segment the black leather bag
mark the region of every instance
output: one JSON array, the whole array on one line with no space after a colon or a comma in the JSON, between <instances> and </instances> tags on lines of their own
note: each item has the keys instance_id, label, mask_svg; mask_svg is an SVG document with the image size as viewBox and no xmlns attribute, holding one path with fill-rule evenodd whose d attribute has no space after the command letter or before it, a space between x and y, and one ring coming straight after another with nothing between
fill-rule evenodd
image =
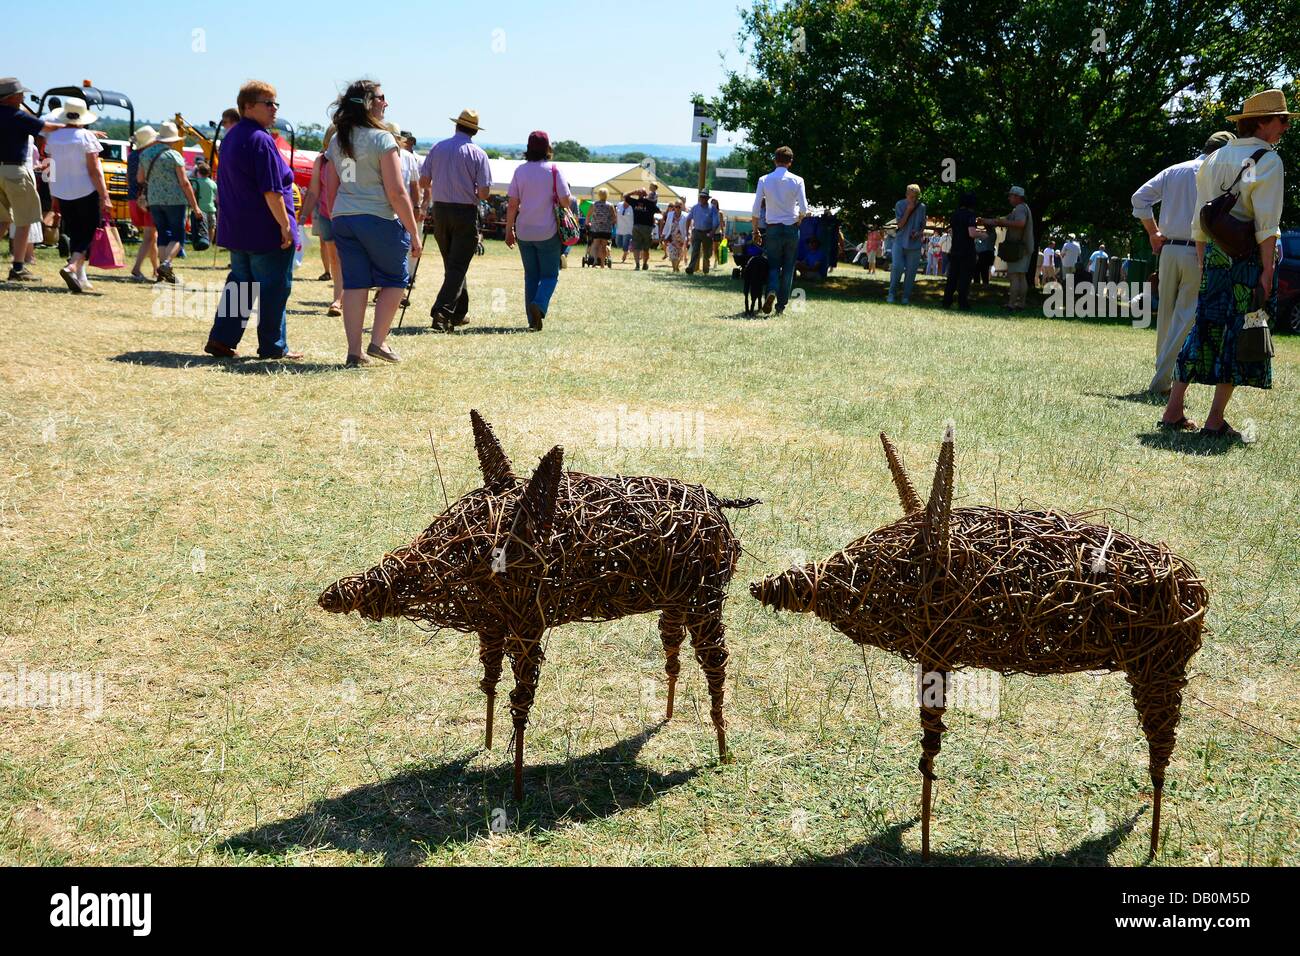
<instances>
[{"instance_id":1,"label":"black leather bag","mask_svg":"<svg viewBox=\"0 0 1300 956\"><path fill-rule=\"evenodd\" d=\"M1232 183L1221 195L1202 205L1199 215L1202 227L1214 240L1215 244L1234 259L1244 259L1250 256L1257 245L1253 221L1243 221L1232 216L1231 211L1239 200L1239 193L1233 191L1248 167L1253 169L1268 150L1261 148L1252 154L1248 163L1244 163Z\"/></svg>"}]
</instances>

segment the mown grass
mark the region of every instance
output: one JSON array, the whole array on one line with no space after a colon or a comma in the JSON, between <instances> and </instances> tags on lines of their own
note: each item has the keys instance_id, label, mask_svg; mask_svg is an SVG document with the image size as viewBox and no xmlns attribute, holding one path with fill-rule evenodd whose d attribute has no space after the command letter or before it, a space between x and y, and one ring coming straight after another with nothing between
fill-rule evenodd
<instances>
[{"instance_id":1,"label":"mown grass","mask_svg":"<svg viewBox=\"0 0 1300 956\"><path fill-rule=\"evenodd\" d=\"M471 270L474 324L457 336L428 333L426 315L442 271L435 253L424 265L405 333L392 338L403 365L345 372L340 321L323 316L328 295L315 260L303 265L291 300L290 343L308 353L303 365L215 363L201 354L209 319L153 316L151 289L104 276L98 297L72 297L54 287L0 291L11 346L0 366L0 667L105 673L107 696L98 720L72 709L0 708L0 861L12 863L379 864L714 864L826 862L912 863L919 859L918 715L896 692L911 671L879 650L865 653L812 617L767 614L747 595L747 582L799 559L824 555L899 513L875 435L887 429L924 487L945 418L958 423L957 494L963 502L1117 509L1112 521L1189 556L1210 585L1209 634L1197 658L1166 792L1162 864L1280 864L1296 860L1300 772L1296 771L1300 341L1279 338L1273 392L1240 391L1229 420L1254 420L1260 440L1237 448L1155 434L1158 407L1137 394L1149 378L1155 333L1120 322L1004 318L990 294L974 316L923 306L886 307L880 284L855 273L807 293L806 309L768 320L742 318L738 282L652 272L565 270L544 334L523 334L522 274L515 255L493 242ZM472 406L488 416L522 473L556 442L579 471L668 474L766 504L731 516L745 548L726 611L731 652L727 704L734 763L718 765L700 671L684 660L676 720L661 728L662 657L653 616L553 630L529 733L525 804L510 801L504 702L498 708L498 746L482 753L483 707L474 639L324 614L314 602L322 587L411 539L444 505L429 432L452 497L479 484L467 415ZM952 711L939 760L933 840L939 863L1140 864L1150 823L1145 743L1121 674L1003 679L997 717ZM673 448L607 440L618 411L703 416L703 441ZM183 279L220 280L210 252L180 264ZM54 282L57 263L43 252L38 271ZM1203 415L1209 390L1196 388L1191 413Z\"/></svg>"}]
</instances>

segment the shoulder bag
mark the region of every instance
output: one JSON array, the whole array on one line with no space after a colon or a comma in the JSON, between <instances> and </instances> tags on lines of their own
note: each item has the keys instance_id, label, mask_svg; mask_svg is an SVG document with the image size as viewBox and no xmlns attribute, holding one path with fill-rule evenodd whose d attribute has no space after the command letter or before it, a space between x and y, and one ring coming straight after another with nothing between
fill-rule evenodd
<instances>
[{"instance_id":1,"label":"shoulder bag","mask_svg":"<svg viewBox=\"0 0 1300 956\"><path fill-rule=\"evenodd\" d=\"M1216 245L1234 259L1243 259L1249 257L1257 246L1253 221L1243 221L1232 216L1231 211L1239 200L1239 193L1233 191L1247 168L1253 168L1268 150L1261 148L1252 154L1248 162L1244 162L1236 177L1226 190L1218 197L1202 205L1199 214L1202 227L1213 239Z\"/></svg>"},{"instance_id":2,"label":"shoulder bag","mask_svg":"<svg viewBox=\"0 0 1300 956\"><path fill-rule=\"evenodd\" d=\"M571 209L567 206L561 206L558 196L557 176L558 172L557 167L552 164L554 211L562 245L566 247L573 246L579 242L580 232L579 224Z\"/></svg>"}]
</instances>

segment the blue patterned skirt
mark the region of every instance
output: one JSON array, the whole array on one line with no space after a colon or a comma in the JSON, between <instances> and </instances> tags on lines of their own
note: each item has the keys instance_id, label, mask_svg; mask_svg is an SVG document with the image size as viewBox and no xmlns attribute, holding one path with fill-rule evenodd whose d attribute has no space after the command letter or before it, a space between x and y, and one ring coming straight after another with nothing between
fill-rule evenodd
<instances>
[{"instance_id":1,"label":"blue patterned skirt","mask_svg":"<svg viewBox=\"0 0 1300 956\"><path fill-rule=\"evenodd\" d=\"M1225 384L1270 389L1272 381L1271 361L1243 362L1236 359L1237 336L1242 332L1245 314L1253 310L1254 292L1263 269L1257 245L1250 257L1235 261L1212 242L1206 245L1205 260L1198 300L1196 320L1177 359L1177 380L1184 383ZM1277 273L1275 269L1272 288L1264 305L1272 326L1275 322L1277 307Z\"/></svg>"}]
</instances>

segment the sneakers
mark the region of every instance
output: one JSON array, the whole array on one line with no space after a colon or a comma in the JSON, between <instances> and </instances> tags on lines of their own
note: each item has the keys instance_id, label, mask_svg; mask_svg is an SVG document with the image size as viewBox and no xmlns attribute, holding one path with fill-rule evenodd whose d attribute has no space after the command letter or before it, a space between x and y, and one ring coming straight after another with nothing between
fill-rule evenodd
<instances>
[{"instance_id":1,"label":"sneakers","mask_svg":"<svg viewBox=\"0 0 1300 956\"><path fill-rule=\"evenodd\" d=\"M762 311L764 315L770 315L776 300L776 292L768 292L764 300Z\"/></svg>"},{"instance_id":2,"label":"sneakers","mask_svg":"<svg viewBox=\"0 0 1300 956\"><path fill-rule=\"evenodd\" d=\"M38 282L39 280L35 274L22 265L12 265L8 275L8 281L25 282Z\"/></svg>"},{"instance_id":3,"label":"sneakers","mask_svg":"<svg viewBox=\"0 0 1300 956\"><path fill-rule=\"evenodd\" d=\"M346 368L352 368L363 367L371 364L370 360L365 355L354 355L348 354L346 361Z\"/></svg>"},{"instance_id":4,"label":"sneakers","mask_svg":"<svg viewBox=\"0 0 1300 956\"><path fill-rule=\"evenodd\" d=\"M159 265L157 272L160 280L173 284L178 283L178 278L175 274L170 263L164 262Z\"/></svg>"},{"instance_id":5,"label":"sneakers","mask_svg":"<svg viewBox=\"0 0 1300 956\"><path fill-rule=\"evenodd\" d=\"M74 271L69 267L65 266L59 270L59 275L68 287L70 291L76 294L81 294L84 290L79 279Z\"/></svg>"},{"instance_id":6,"label":"sneakers","mask_svg":"<svg viewBox=\"0 0 1300 956\"><path fill-rule=\"evenodd\" d=\"M317 281L331 281L332 277L329 271L325 271L322 275L319 276Z\"/></svg>"},{"instance_id":7,"label":"sneakers","mask_svg":"<svg viewBox=\"0 0 1300 956\"><path fill-rule=\"evenodd\" d=\"M142 273L137 271L132 271L130 274L130 279L134 282L148 282L152 281Z\"/></svg>"},{"instance_id":8,"label":"sneakers","mask_svg":"<svg viewBox=\"0 0 1300 956\"><path fill-rule=\"evenodd\" d=\"M529 329L533 331L541 331L543 327L544 312L536 302L528 304L528 319Z\"/></svg>"},{"instance_id":9,"label":"sneakers","mask_svg":"<svg viewBox=\"0 0 1300 956\"><path fill-rule=\"evenodd\" d=\"M400 362L400 357L386 345L377 345L371 341L366 350L366 354L380 359L389 363L396 364Z\"/></svg>"}]
</instances>

